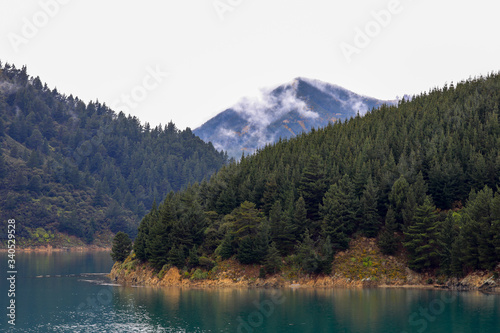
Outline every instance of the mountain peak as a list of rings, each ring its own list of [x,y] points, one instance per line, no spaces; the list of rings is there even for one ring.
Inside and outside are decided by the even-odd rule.
[[[193,131],[205,141],[211,141],[216,148],[224,150],[232,157],[239,158],[243,152],[253,152],[269,143],[273,143],[282,138],[289,138],[308,131],[312,128],[323,127],[338,120],[353,117],[358,113],[363,114],[373,108],[385,103],[393,104],[389,101],[384,101],[356,94],[340,86],[313,79],[297,77],[290,81],[273,89],[262,89],[260,96],[252,98],[243,98],[234,106],[222,112]]]

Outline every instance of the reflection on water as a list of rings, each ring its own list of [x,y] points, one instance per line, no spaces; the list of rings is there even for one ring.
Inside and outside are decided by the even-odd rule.
[[[113,285],[103,274],[88,274],[109,272],[112,263],[108,253],[18,253],[18,262],[17,329],[22,332],[285,332],[430,332],[500,332],[500,296],[471,292],[456,293],[434,290],[376,289],[210,289],[206,290],[171,288],[125,287]],[[0,290],[6,290],[7,284],[1,279]],[[6,329],[6,321],[1,321],[0,332]],[[6,255],[0,254],[0,260],[6,263]],[[3,297],[0,301],[5,302],[7,298]]]

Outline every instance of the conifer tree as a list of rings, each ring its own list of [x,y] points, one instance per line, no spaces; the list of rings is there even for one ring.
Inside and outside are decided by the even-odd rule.
[[[310,236],[309,232],[306,228],[302,241],[298,247],[297,252],[297,259],[300,266],[305,272],[309,274],[313,273],[317,273],[319,268],[319,260],[314,248],[314,243]]]
[[[322,232],[325,237],[329,236],[334,246],[339,249],[346,249],[348,244],[348,236],[357,228],[357,218],[359,202],[355,195],[354,187],[348,176],[344,174],[344,177],[336,184],[331,185],[323,200],[323,205],[320,206],[321,215],[323,219],[323,228]]]
[[[439,234],[436,211],[436,207],[432,204],[431,200],[428,196],[424,202],[424,204],[418,207],[415,214],[413,223],[404,234],[406,238],[404,244],[405,248],[408,250],[409,258],[409,267],[417,271],[420,271],[438,266],[440,256],[439,249]]]
[[[439,236],[441,248],[440,251],[441,256],[440,261],[440,267],[443,272],[447,275],[451,275],[452,271],[453,257],[453,246],[458,236],[459,231],[458,226],[459,214],[450,211],[447,216],[445,220],[441,224],[439,230]]]
[[[361,212],[361,219],[360,228],[366,237],[372,238],[376,236],[380,228],[380,218],[377,207],[378,205],[378,198],[377,189],[373,183],[372,179],[373,178],[369,177],[361,198],[361,206],[360,204]]]
[[[130,253],[132,249],[132,242],[129,237],[126,233],[119,231],[115,236],[113,240],[112,250],[111,254],[112,260],[122,262],[127,258]]]
[[[396,218],[396,222],[400,227],[402,231],[402,226],[404,222],[403,217],[403,211],[408,195],[409,189],[409,185],[407,181],[404,176],[400,176],[400,178],[395,181],[392,187],[392,189],[389,195],[389,201],[394,211]]]
[[[330,236],[327,236],[326,239],[322,240],[320,244],[320,252],[318,258],[318,266],[319,264],[318,272],[320,272],[328,275],[331,274],[332,268],[332,264],[334,257],[335,251],[334,253],[333,245],[331,241]]]
[[[286,255],[292,250],[295,244],[296,237],[295,239],[296,226],[292,223],[291,218],[289,215],[282,211],[281,205],[279,199],[272,207],[269,216],[269,220],[271,237],[281,254]]]
[[[184,246],[180,244],[173,246],[168,253],[167,258],[167,262],[172,265],[180,269],[184,267],[185,263],[185,259]]]
[[[395,233],[397,230],[397,226],[394,211],[389,207],[385,220],[385,226],[379,238],[378,244],[382,253],[388,255],[392,255],[396,253],[398,246],[398,239]]]
[[[308,225],[307,212],[305,205],[305,202],[302,196],[296,201],[294,209],[293,222],[295,226],[295,231],[296,239],[300,239],[300,238],[304,233]]]
[[[324,194],[327,188],[325,183],[324,170],[322,161],[318,154],[312,154],[309,158],[306,166],[303,171],[299,184],[299,194],[304,198],[308,219],[314,222],[320,220],[319,208]]]
[[[168,261],[167,257],[173,245],[172,239],[170,234],[174,228],[176,217],[171,196],[166,198],[159,211],[159,218],[151,223],[147,245],[147,252],[149,256],[149,261],[155,269],[160,270]],[[177,255],[179,253],[174,251],[173,255]]]
[[[215,254],[220,256],[223,260],[229,259],[234,253],[234,250],[232,245],[233,241],[233,240],[230,234],[228,234],[230,233],[226,234],[221,243],[217,248],[215,251]]]
[[[273,242],[272,242],[269,248],[269,250],[264,262],[264,268],[267,274],[275,274],[280,272],[281,271],[282,263],[282,259],[278,250],[275,243]]]

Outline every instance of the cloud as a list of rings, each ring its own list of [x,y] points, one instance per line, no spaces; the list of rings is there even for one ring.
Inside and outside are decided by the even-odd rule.
[[[302,100],[296,96],[296,87],[290,84],[285,86],[283,90],[279,92],[269,89],[262,89],[257,96],[249,98],[244,98],[232,108],[241,115],[252,125],[259,127],[266,127],[286,114],[293,111],[298,112],[302,117],[315,119],[320,115],[308,109],[307,104]]]
[[[5,93],[3,94],[9,95],[17,92],[18,89],[19,91],[20,86],[13,84],[9,82],[3,81],[4,82],[0,82],[0,92]]]
[[[340,102],[345,108],[351,108],[355,113],[359,112],[362,115],[369,111],[369,107],[365,104],[363,100],[367,98],[366,96],[358,95],[344,88],[337,85],[331,84],[316,80],[301,78],[301,79],[324,93],[329,95]],[[345,96],[349,97],[346,100]]]

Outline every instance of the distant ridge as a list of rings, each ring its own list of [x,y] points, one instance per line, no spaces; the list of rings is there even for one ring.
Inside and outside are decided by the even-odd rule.
[[[220,113],[195,130],[193,132],[206,142],[212,142],[216,149],[227,151],[229,156],[237,158],[241,157],[242,153],[250,154],[269,143],[275,142],[281,138],[290,138],[304,132],[308,132],[313,128],[324,127],[329,123],[354,117],[358,112],[362,115],[373,108],[384,104],[394,104],[398,101],[386,101],[360,95],[339,86],[316,80],[299,77],[292,81],[272,89],[263,90],[260,98],[244,98],[236,105]]]

